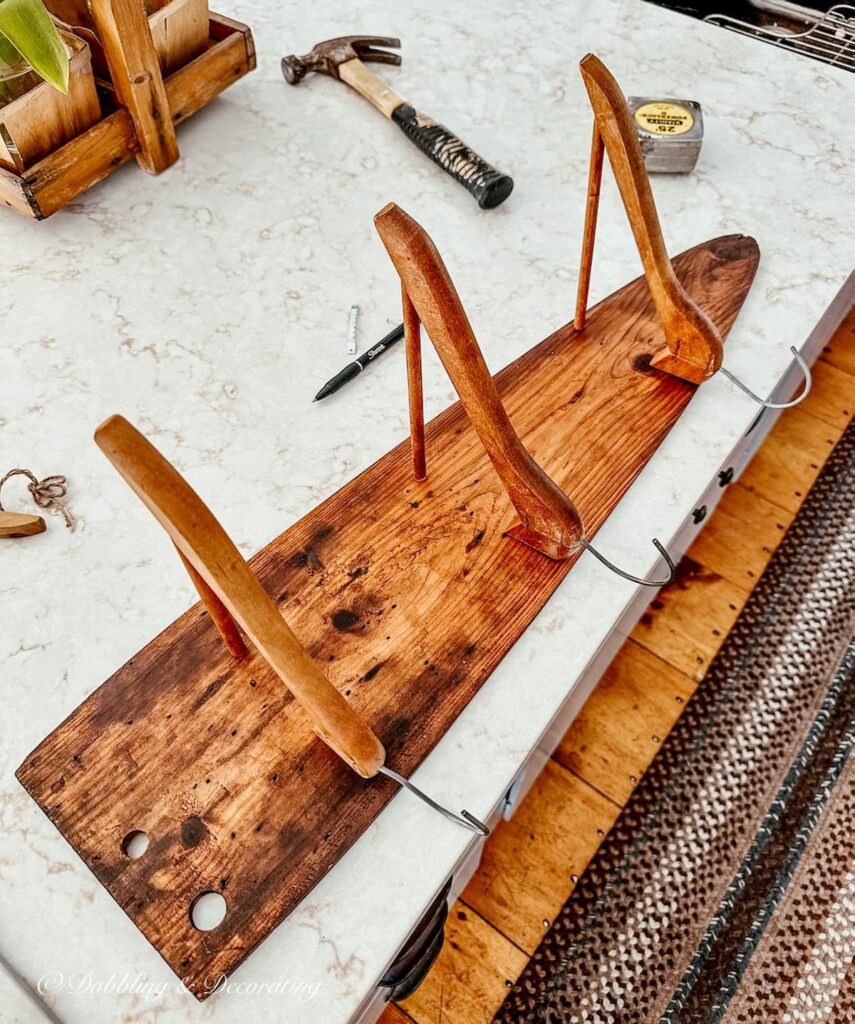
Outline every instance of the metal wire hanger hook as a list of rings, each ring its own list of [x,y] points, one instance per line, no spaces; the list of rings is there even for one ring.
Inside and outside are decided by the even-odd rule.
[[[474,833],[488,837],[490,829],[466,810],[462,810],[459,815],[440,805],[411,782],[383,764],[379,769],[379,773],[390,778],[404,788],[408,790],[428,805],[449,820]]]
[[[649,580],[634,576],[622,570],[616,566],[587,541],[583,539],[579,541],[580,546],[589,552],[603,564],[612,571],[623,578],[637,584],[659,588],[670,584],[676,578],[676,566],[665,548],[655,537],[652,542],[667,565],[669,572],[667,577],[661,580]]]
[[[729,371],[722,366],[719,370],[724,376],[754,401],[766,408],[775,409],[785,409],[793,407],[801,403],[809,395],[812,384],[812,374],[810,368],[794,345],[790,350],[804,376],[804,384],[801,392],[796,398],[784,403],[777,403],[762,399],[752,391]]]

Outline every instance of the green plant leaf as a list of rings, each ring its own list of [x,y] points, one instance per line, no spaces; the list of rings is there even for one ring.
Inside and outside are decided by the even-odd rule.
[[[40,0],[0,0],[0,31],[19,51],[38,75],[65,94],[68,90],[69,68],[68,53],[50,16]]]

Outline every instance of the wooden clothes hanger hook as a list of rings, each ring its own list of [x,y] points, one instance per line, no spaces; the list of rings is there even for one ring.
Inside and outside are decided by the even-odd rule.
[[[96,443],[169,535],[188,567],[195,582],[201,580],[200,592],[211,592],[222,611],[240,626],[309,715],[316,733],[362,777],[374,777],[385,760],[385,750],[370,728],[328,680],[288,626],[277,607],[215,517],[174,467],[124,417],[112,416],[95,431]]]
[[[439,253],[424,228],[392,202],[375,215],[375,225],[402,282],[407,353],[412,448],[415,478],[425,478],[424,426],[419,333],[419,323],[423,324],[441,359],[473,427],[522,521],[509,532],[511,536],[556,560],[572,557],[583,535],[582,521],[574,504],[534,460],[515,431],[482,354],[461,301]]]
[[[594,123],[588,193],[576,309],[575,326],[580,330],[584,327],[594,243],[604,151],[608,157],[630,224],[656,311],[663,329],[666,347],[651,360],[653,366],[697,385],[707,379],[721,366],[723,348],[721,337],[713,324],[686,292],[674,273],[664,242],[646,167],[628,105],[615,78],[599,58],[589,52],[580,63],[580,71],[594,114]]]
[[[533,459],[512,426],[457,293],[438,251],[424,229],[395,204],[389,204],[375,216],[375,225],[401,278],[407,355],[412,458],[415,479],[426,479],[420,333],[423,321],[465,409],[522,522],[508,532],[511,537],[556,560],[571,558],[583,547],[619,576],[643,585],[659,587],[674,580],[674,564],[658,540],[652,541],[668,564],[668,576],[662,580],[644,580],[619,569],[585,539],[582,520],[574,504]]]
[[[360,775],[368,779],[381,773],[406,788],[446,818],[471,831],[488,834],[486,826],[464,809],[459,815],[441,806],[412,783],[385,766],[385,751],[379,739],[322,672],[283,619],[282,614],[215,517],[178,472],[137,429],[121,416],[112,416],[95,431],[96,443],[170,536],[204,601],[213,598],[215,609],[229,620],[217,624],[221,631],[230,625],[242,645],[236,625],[240,626],[309,715],[318,736]]]

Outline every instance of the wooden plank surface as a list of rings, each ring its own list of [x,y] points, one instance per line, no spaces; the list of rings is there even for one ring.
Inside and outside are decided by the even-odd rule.
[[[855,309],[847,315],[840,327],[830,341],[824,348],[821,356],[821,360],[847,373],[850,377],[855,378]]]
[[[549,760],[512,819],[499,823],[486,845],[479,869],[462,895],[463,901],[492,923],[517,946],[531,955],[572,889],[572,876],[581,874],[619,813],[619,806],[583,782],[556,761]]]
[[[648,630],[649,650],[630,639],[619,652],[557,749],[554,758],[577,774],[581,783],[574,800],[566,799],[565,820],[573,821],[594,795],[605,794],[623,807],[659,745],[679,714],[703,673],[687,662],[684,673],[666,661],[688,616],[694,618],[697,633],[718,631],[723,634],[705,645],[708,653],[724,640],[722,597],[741,595],[734,603],[745,602],[800,504],[789,500],[818,473],[853,413],[848,400],[845,424],[835,416],[841,395],[855,393],[855,311],[852,312],[824,350],[821,362],[846,373],[850,384],[834,379],[834,387],[822,385],[801,407],[784,412],[745,474],[750,488],[731,484],[690,551],[696,578],[709,574],[713,591],[718,586],[720,598],[706,607],[698,597],[706,585],[677,587],[664,607],[652,609],[658,622],[655,630]],[[464,895],[490,889],[491,880],[501,871],[504,902],[527,887],[541,888],[530,860],[515,861],[511,845],[497,832],[487,840],[484,862]],[[542,869],[547,881],[560,877],[570,864],[590,857],[589,838],[582,830],[575,849],[542,846]],[[552,825],[557,803],[535,786],[520,807],[534,834]],[[453,1001],[458,980],[442,955],[424,983]],[[412,1020],[419,1024],[438,1024],[446,1019],[432,1001],[413,1007]],[[800,482],[788,491],[778,473],[770,470],[789,457]],[[456,1024],[485,1024],[493,1016],[476,1006],[454,1018]],[[505,981],[503,971],[497,969],[491,986],[485,970],[480,985],[494,1001]],[[488,920],[500,933],[505,912],[502,903],[495,910],[486,899],[480,904]],[[536,931],[536,915],[528,924],[513,922],[515,932]],[[567,899],[574,885],[572,878],[565,887]],[[773,460],[764,450],[768,444],[775,452]],[[775,502],[783,494],[784,506]]]
[[[727,487],[708,524],[704,526],[689,549],[688,554],[691,559],[737,587],[748,590],[753,587],[782,539],[793,517],[793,512],[769,501],[760,494],[750,491],[736,483]]]
[[[576,718],[555,752],[554,759],[583,779],[587,784],[622,807],[652,760],[695,689],[694,680],[654,655],[630,639],[622,647]]]
[[[852,378],[845,370],[840,369],[823,359],[818,359],[813,368],[813,380],[811,394],[799,408],[832,426],[837,431],[842,431],[848,423],[855,405],[855,390]]]
[[[780,418],[749,465],[738,480],[741,486],[762,496],[792,513],[796,513],[842,432],[799,406],[786,411]]]
[[[525,966],[528,956],[470,908],[459,902],[451,909],[445,929],[445,943],[436,963],[425,980],[412,996],[401,1004],[408,1015],[415,1021],[431,1021],[437,1024],[489,1024],[511,985]]]
[[[362,780],[317,739],[306,714],[255,650],[236,662],[224,647],[209,617],[196,605],[104,684],[25,760],[18,777],[123,908],[192,991],[209,974],[233,970],[341,856],[399,789],[388,779]],[[466,705],[570,569],[572,561],[556,562],[505,536],[516,517],[459,403],[427,425],[428,479],[420,484],[411,480],[408,442],[401,445],[271,543],[251,563],[300,640],[384,743],[389,766],[407,777]],[[517,430],[534,458],[575,501],[591,536],[647,461],[694,392],[692,385],[649,369],[650,339],[656,336],[655,316],[643,278],[590,311],[583,344],[568,325],[496,375],[499,391]],[[726,334],[753,276],[756,250],[751,240],[728,235],[674,259],[688,290]],[[210,890],[224,892],[229,910],[217,930],[200,933],[188,913],[197,895]],[[149,850],[136,861],[123,854],[123,839],[134,829],[150,835]]]
[[[660,591],[631,633],[632,639],[675,668],[697,681],[701,679],[747,599],[747,592],[687,556],[680,563],[675,581]]]
[[[208,0],[172,0],[168,3],[151,6],[148,20],[153,43],[164,75],[171,74],[204,51],[208,37]]]

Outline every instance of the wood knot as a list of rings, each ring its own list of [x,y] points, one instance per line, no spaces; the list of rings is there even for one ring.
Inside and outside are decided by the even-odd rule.
[[[204,834],[205,829],[202,821],[198,816],[193,816],[185,821],[182,826],[181,832],[182,840],[185,846],[190,847],[195,847],[199,845]]]

